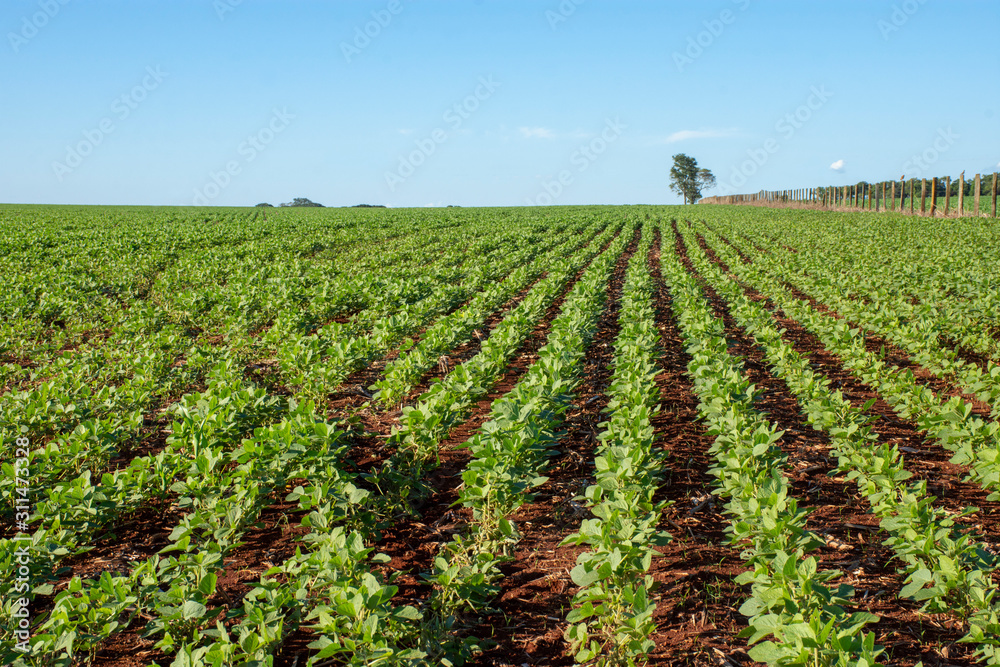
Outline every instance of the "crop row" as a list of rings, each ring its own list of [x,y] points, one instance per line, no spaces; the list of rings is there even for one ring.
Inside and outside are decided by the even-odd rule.
[[[711,451],[717,463],[711,471],[718,481],[714,493],[728,500],[725,507],[732,520],[727,532],[733,545],[743,545],[742,555],[751,569],[737,577],[737,583],[751,585],[752,595],[739,610],[749,618],[748,628],[741,633],[753,647],[749,653],[753,659],[773,665],[874,665],[881,649],[874,645],[874,634],[863,632],[864,626],[878,619],[871,614],[846,610],[854,590],[844,583],[832,588],[828,584],[841,576],[840,571],[819,569],[817,559],[809,554],[825,542],[806,528],[807,513],[789,493],[788,482],[783,473],[786,457],[777,444],[783,433],[753,406],[758,394],[743,372],[741,360],[729,354],[724,322],[713,315],[699,285],[674,254],[661,254],[663,277],[673,297],[672,310],[680,325],[685,346],[692,359],[689,365],[707,434],[715,438]]]
[[[647,574],[657,545],[665,544],[671,537],[657,528],[667,503],[653,500],[662,479],[663,455],[655,447],[654,430],[650,420],[660,410],[660,391],[656,383],[660,346],[652,303],[653,283],[646,263],[653,238],[653,224],[643,226],[642,239],[628,266],[620,300],[619,323],[620,331],[615,343],[614,370],[609,390],[608,419],[603,423],[594,460],[595,480],[578,500],[586,504],[594,517],[582,521],[578,530],[565,538],[563,544],[587,545],[589,549],[580,555],[570,577],[580,589],[574,596],[565,637],[575,650],[577,662],[595,662],[599,665],[627,665],[642,661],[654,645],[650,638],[656,627],[652,619],[656,605],[652,598],[653,581]]]
[[[986,421],[974,414],[974,406],[958,396],[942,397],[918,381],[911,369],[902,369],[886,361],[881,354],[868,351],[861,330],[851,327],[848,323],[816,310],[807,302],[796,298],[781,282],[773,277],[775,271],[769,258],[760,257],[753,266],[768,270],[769,274],[758,273],[759,289],[789,315],[818,337],[826,348],[840,357],[846,367],[860,380],[877,391],[901,418],[914,420],[918,428],[954,454],[951,462],[970,467],[970,479],[992,492],[991,499],[1000,497],[1000,442],[997,437],[1000,427],[997,421]]]
[[[815,370],[783,338],[769,311],[746,296],[741,285],[732,281],[693,244],[689,248],[698,269],[727,301],[737,321],[752,335],[765,352],[768,363],[796,397],[811,425],[826,432],[839,459],[839,471],[856,482],[888,536],[884,543],[892,548],[907,580],[898,595],[923,603],[922,612],[954,614],[974,628],[963,641],[977,641],[980,654],[994,657],[993,641],[984,640],[997,629],[996,587],[990,576],[998,563],[974,533],[960,529],[956,522],[976,511],[971,509],[955,517],[934,504],[936,499],[927,493],[927,480],[906,484],[912,475],[906,471],[898,446],[883,442],[871,427],[872,417],[865,412],[875,401],[860,407],[853,406],[837,391],[830,390],[830,380]],[[741,277],[749,279],[753,271],[718,243],[713,248],[734,266]]]

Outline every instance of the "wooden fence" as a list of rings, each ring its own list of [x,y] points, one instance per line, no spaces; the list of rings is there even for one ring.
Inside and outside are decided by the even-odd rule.
[[[741,204],[778,207],[818,208],[829,210],[858,211],[862,210],[887,211],[913,215],[938,216],[968,215],[997,217],[998,174],[993,172],[989,192],[983,192],[983,178],[977,173],[971,191],[972,202],[966,202],[964,172],[959,175],[955,206],[952,205],[952,177],[944,179],[943,207],[938,193],[941,182],[938,178],[919,180],[919,193],[914,190],[918,187],[916,179],[844,186],[771,191],[763,190],[757,193],[705,197],[698,202],[705,204]],[[992,198],[992,205],[982,201]]]

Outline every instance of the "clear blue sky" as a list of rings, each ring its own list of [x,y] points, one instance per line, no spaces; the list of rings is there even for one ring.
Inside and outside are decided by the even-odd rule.
[[[197,0],[5,0],[0,7],[0,159],[0,201],[23,203],[250,205],[306,197],[329,206],[376,202],[393,206],[458,205],[677,203],[667,185],[672,153],[687,152],[738,192],[882,179],[994,171],[1000,162],[1000,2],[963,0],[718,0],[698,2],[607,0]]]

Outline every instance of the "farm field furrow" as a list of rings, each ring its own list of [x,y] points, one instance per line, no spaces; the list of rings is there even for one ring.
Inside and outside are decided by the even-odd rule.
[[[876,302],[843,296],[836,290],[829,289],[831,277],[822,275],[817,279],[808,278],[802,273],[792,276],[778,266],[779,273],[775,276],[787,281],[790,289],[796,290],[809,300],[813,307],[850,322],[851,326],[873,333],[872,345],[887,348],[903,362],[919,368],[925,379],[933,381],[935,377],[944,382],[936,387],[939,392],[942,388],[952,395],[963,395],[974,401],[978,395],[988,405],[984,417],[995,411],[1000,395],[999,374],[991,376],[988,363],[984,366],[962,360],[951,346],[927,335],[928,331],[943,328],[934,308],[925,307],[918,310],[907,300],[890,300],[883,298]]]
[[[604,307],[595,325],[580,375],[580,381],[566,407],[563,430],[554,447],[556,451],[546,473],[547,480],[532,493],[532,500],[522,505],[510,519],[519,527],[521,538],[513,552],[513,562],[501,565],[504,576],[499,585],[496,606],[505,619],[504,626],[495,631],[496,647],[484,653],[485,664],[505,664],[516,654],[531,662],[543,661],[549,664],[574,664],[563,656],[564,614],[575,586],[569,575],[580,549],[561,543],[581,514],[582,508],[574,499],[581,494],[585,479],[592,473],[593,455],[601,414],[608,401],[606,390],[611,370],[612,346],[619,326],[617,318],[626,266],[639,247],[640,236],[648,231],[637,228],[634,236],[617,260],[607,284]]]
[[[10,256],[0,308],[0,518],[0,655],[5,665],[335,667],[341,665],[827,665],[1000,665],[1000,320],[996,317],[1000,229],[981,219],[931,220],[879,213],[715,207],[578,207],[467,209],[221,209],[0,206],[0,247]]]
[[[721,506],[710,492],[713,479],[709,472],[712,465],[710,450],[712,442],[698,416],[698,402],[688,370],[692,358],[684,347],[679,325],[670,308],[671,298],[660,269],[660,253],[673,252],[673,231],[658,224],[654,243],[649,256],[649,268],[654,284],[654,301],[661,344],[660,373],[656,379],[662,400],[660,412],[650,419],[665,455],[662,497],[672,502],[659,526],[673,535],[675,541],[657,548],[661,555],[653,560],[651,572],[660,587],[656,594],[659,599],[654,617],[657,627],[651,659],[654,664],[714,664],[720,655],[734,655],[734,650],[745,651],[745,640],[736,638],[746,621],[737,611],[742,602],[742,590],[733,579],[746,568],[738,552],[725,544],[725,519],[721,514]]]
[[[982,533],[989,534],[996,531],[984,528],[987,524],[991,526],[998,520],[996,512],[1000,505],[987,499],[987,493],[977,485],[964,481],[967,471],[961,466],[950,463],[948,454],[927,441],[914,421],[900,418],[891,407],[871,388],[852,375],[837,355],[825,349],[821,341],[798,322],[786,316],[767,299],[741,282],[749,298],[761,303],[771,310],[775,322],[784,330],[783,337],[797,354],[808,360],[813,369],[822,374],[841,395],[855,407],[869,406],[864,412],[871,420],[869,424],[880,440],[897,446],[903,454],[907,469],[916,479],[927,481],[929,489],[937,496],[940,504],[956,514],[970,505],[982,508],[985,512],[974,517],[976,522],[988,522],[977,526]],[[720,260],[720,268],[727,268]]]
[[[868,461],[854,453],[875,446],[874,437],[860,443],[852,443],[850,437],[845,437],[846,429],[865,425],[869,418],[854,406],[855,414],[849,417],[841,412],[848,409],[848,403],[836,408],[841,399],[826,389],[824,376],[797,359],[771,323],[771,316],[764,311],[755,314],[750,301],[743,301],[736,314],[754,328],[757,339],[767,346],[769,360],[797,398],[803,413],[808,415],[813,427],[826,431],[830,438],[827,442],[840,458],[840,472],[848,474],[846,482],[856,476],[863,495],[873,504],[879,503],[878,516],[883,519],[881,531],[872,533],[872,537],[886,537],[886,529],[892,536],[898,536],[902,530],[921,529],[947,536],[951,519],[930,509],[935,500],[926,496],[925,487],[907,485],[903,503],[926,503],[921,515],[904,517],[898,501],[886,502],[893,494],[904,493],[901,482],[893,490],[872,480],[885,473],[884,467],[875,460]],[[896,641],[887,652],[893,658],[893,664],[904,662],[907,656],[918,655],[921,647]],[[840,533],[840,522],[844,520],[842,504],[840,517],[823,516],[823,512],[814,512],[812,522],[833,522],[833,530],[822,531]],[[727,299],[732,306],[735,292],[737,300],[743,297],[744,288],[735,288],[732,283],[726,283]],[[983,577],[974,559],[967,563],[968,556],[957,556],[956,561]],[[847,518],[862,532],[868,521],[865,515]],[[895,451],[895,471],[906,475],[901,456]],[[846,551],[845,539],[832,539],[833,546],[840,551]],[[702,257],[702,265],[707,272],[713,269]],[[949,549],[948,553],[951,558],[962,551]],[[885,577],[881,577],[878,585],[886,587]],[[980,548],[973,542],[970,546],[973,552]],[[713,262],[721,269],[724,265],[717,259]],[[879,625],[872,625],[876,632],[880,631]],[[868,526],[878,531],[879,525]],[[857,570],[851,574],[865,574]],[[820,504],[817,509],[828,509]],[[984,577],[989,579],[989,568]],[[881,496],[873,494],[876,488]],[[965,512],[964,505],[957,510]],[[723,277],[721,271],[715,276]],[[981,533],[982,526],[976,526]]]
[[[661,255],[663,274],[674,300],[671,308],[679,319],[686,346],[693,359],[689,367],[700,402],[697,410],[709,425],[708,434],[716,437],[710,450],[716,461],[710,472],[716,479],[714,493],[725,499],[730,541],[745,547],[741,555],[752,568],[736,577],[736,583],[751,584],[751,595],[740,607],[740,613],[748,617],[748,626],[739,636],[749,636],[749,657],[766,662],[803,661],[845,662],[862,661],[871,662],[878,653],[873,634],[863,627],[878,618],[849,608],[854,589],[842,583],[843,572],[821,568],[818,557],[810,554],[827,543],[805,525],[810,511],[800,507],[789,488],[789,456],[779,447],[784,433],[757,405],[764,392],[759,392],[752,382],[743,357],[731,352],[732,336],[739,335],[714,291],[705,285],[689,255],[691,248],[682,242],[675,221],[672,225],[678,247],[675,256]]]
[[[972,477],[991,492],[1000,482],[1000,474],[997,470],[997,434],[1000,425],[990,419],[989,412],[963,399],[961,393],[944,387],[938,392],[916,378],[918,374],[925,374],[920,367],[908,364],[896,365],[895,360],[885,349],[874,350],[864,336],[853,336],[857,332],[819,308],[814,308],[802,301],[795,303],[788,300],[794,296],[776,281],[758,273],[757,280],[768,285],[768,294],[776,299],[786,310],[796,309],[799,314],[794,316],[823,339],[825,345],[845,358],[855,375],[878,390],[902,418],[914,417],[921,429],[954,454],[952,463],[970,465]]]
[[[416,483],[420,498],[414,500],[413,511],[394,517],[393,523],[379,528],[383,536],[379,546],[391,560],[389,564],[398,576],[398,592],[393,598],[401,602],[419,602],[429,590],[426,584],[422,585],[421,575],[430,571],[438,549],[447,541],[459,519],[449,508],[455,500],[454,476],[468,460],[467,454],[454,448],[460,444],[489,417],[490,401],[480,398],[477,406],[467,406],[449,418],[451,426],[436,435],[436,461],[416,459],[417,469],[426,468],[424,473],[410,473],[411,484]],[[553,275],[549,287],[540,284],[538,296],[550,295],[535,306],[529,323],[533,328],[530,337],[524,328],[520,334],[512,327],[510,331],[516,336],[507,343],[500,340],[499,345],[508,345],[507,355],[514,355],[500,378],[490,380],[496,387],[488,392],[487,399],[498,399],[507,393],[528,369],[536,357],[538,345],[561,310],[568,295],[586,270],[586,266],[596,254],[606,252],[621,230],[613,227],[605,231],[606,239],[581,256],[583,265],[573,277],[568,273]],[[294,646],[305,643],[306,638],[316,638],[307,630],[303,630],[289,638],[287,645]],[[434,415],[434,404],[446,408],[445,404],[417,400],[417,404]],[[293,661],[298,654],[284,649],[277,664]],[[497,322],[497,328],[502,328],[505,322],[517,326],[518,318]],[[390,435],[393,440],[401,441],[400,433],[395,427]],[[405,450],[396,465],[410,460]],[[445,638],[432,634],[430,641]],[[488,337],[483,347],[491,347]],[[462,416],[469,408],[472,414]],[[370,465],[376,461],[366,461],[364,465]],[[449,383],[450,373],[443,381]]]

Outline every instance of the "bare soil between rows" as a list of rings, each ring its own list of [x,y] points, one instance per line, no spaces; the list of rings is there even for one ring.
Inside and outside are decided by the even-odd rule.
[[[882,661],[889,665],[971,665],[972,646],[956,643],[965,630],[946,616],[921,614],[916,604],[895,598],[903,582],[874,519],[854,485],[837,474],[827,438],[808,424],[790,390],[770,371],[762,350],[734,319],[725,302],[695,270],[676,224],[658,229],[647,260],[655,285],[653,297],[662,345],[658,377],[662,408],[653,420],[658,445],[667,455],[659,498],[672,502],[659,526],[674,538],[659,550],[649,573],[657,584],[656,631],[650,665],[751,666],[745,641],[737,637],[747,620],[737,611],[750,592],[732,581],[745,568],[737,545],[726,544],[727,519],[713,489],[711,441],[699,419],[684,344],[660,266],[660,252],[674,252],[701,284],[714,312],[723,320],[732,353],[743,357],[747,374],[762,392],[757,407],[786,431],[780,444],[788,456],[791,493],[813,508],[808,526],[829,542],[815,553],[823,569],[840,569],[856,591],[855,604],[882,617],[871,629],[887,652]],[[467,633],[493,642],[472,664],[502,666],[575,664],[562,635],[575,587],[568,575],[582,549],[558,545],[589,514],[573,501],[592,479],[594,446],[607,402],[624,272],[639,240],[636,235],[619,259],[608,285],[607,303],[586,356],[582,383],[566,419],[566,434],[546,474],[551,478],[512,518],[522,533],[491,611],[478,619],[467,617]],[[489,417],[493,401],[511,390],[534,362],[566,295],[583,269],[567,285],[517,353],[498,384],[472,407],[467,420],[441,445],[439,466],[424,479],[432,491],[413,516],[404,516],[384,531],[375,549],[391,557],[383,573],[397,573],[397,604],[423,605],[430,589],[420,576],[431,569],[432,559],[472,515],[454,504],[469,452],[459,448]],[[745,287],[748,295],[771,309],[787,340],[857,406],[874,397],[875,431],[905,451],[907,468],[927,483],[941,505],[954,512],[972,504],[984,510],[964,523],[990,537],[988,545],[1000,549],[1000,503],[988,502],[979,487],[962,482],[963,469],[949,463],[947,453],[926,442],[913,423],[900,419],[874,391],[860,382],[811,334],[760,294]],[[290,557],[307,528],[301,525],[302,513],[276,493],[240,546],[226,562],[213,603],[221,610],[237,609],[264,571]],[[104,571],[120,574],[163,547],[179,514],[166,503],[148,505],[127,518],[93,551],[69,562],[75,574],[96,579]],[[399,411],[372,407],[365,389],[383,373],[387,356],[350,377],[347,389],[332,395],[327,407],[331,416],[356,415],[349,462],[354,471],[372,470],[390,456],[384,441],[398,421]],[[173,658],[151,648],[154,642],[139,636],[146,619],[139,618],[103,646],[93,664],[135,667],[152,664],[169,665]],[[490,332],[525,295],[530,285],[490,317],[478,335],[445,355],[442,364],[425,375],[406,401],[411,401],[454,366],[474,356]],[[289,634],[276,654],[275,666],[304,665],[315,636],[304,627]],[[881,349],[937,391],[956,391],[908,362],[904,353],[876,337],[869,337],[870,348]],[[148,421],[140,455],[163,447],[167,423],[162,419]],[[696,237],[712,263],[732,273],[701,235]],[[737,249],[741,262],[754,259]]]
[[[891,550],[881,544],[886,535],[878,530],[878,522],[854,486],[838,476],[829,477],[837,465],[829,451],[829,441],[809,426],[788,389],[768,371],[762,352],[734,322],[720,297],[710,288],[706,289],[713,306],[726,322],[728,337],[732,329],[737,343],[735,351],[745,357],[752,381],[766,390],[759,406],[786,432],[781,444],[789,455],[791,486],[799,500],[813,508],[807,527],[830,540],[817,554],[824,569],[839,569],[845,573],[843,581],[855,587],[857,607],[876,614],[882,620],[867,627],[876,633],[876,643],[886,648],[885,663],[894,665],[931,664],[972,665],[973,647],[957,642],[965,633],[960,623],[944,615],[922,614],[917,603],[896,598],[902,584]],[[906,457],[907,469],[954,493],[945,500],[949,508],[974,504],[968,500],[985,500],[985,493],[961,481],[960,468],[947,463],[947,458],[924,443],[914,424],[899,419],[887,404],[879,400],[870,412],[878,417],[874,430],[921,457]],[[829,353],[815,337],[777,310],[778,323],[789,330],[784,337],[821,372],[831,378],[857,408],[878,394],[854,379],[836,356]],[[698,242],[711,261],[736,280],[729,269],[699,235]],[[746,294],[775,311],[774,304],[743,284]]]

